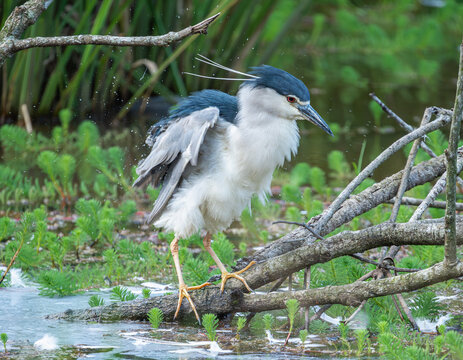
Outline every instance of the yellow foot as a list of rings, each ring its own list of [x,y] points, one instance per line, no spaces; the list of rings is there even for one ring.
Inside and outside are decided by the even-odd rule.
[[[223,292],[226,283],[229,278],[234,278],[242,282],[250,293],[252,290],[248,285],[243,277],[239,276],[241,274],[247,270],[256,263],[255,261],[251,261],[246,267],[238,271],[233,273],[223,272],[222,273],[221,292]]]
[[[184,296],[188,300],[193,310],[198,321],[200,323],[200,319],[195,306],[188,292],[188,291],[197,290],[209,285],[211,285],[211,283],[207,282],[205,283],[197,286],[187,287],[184,283],[183,285],[179,285],[179,296],[178,305],[174,316],[174,320],[176,318],[179,312]]]

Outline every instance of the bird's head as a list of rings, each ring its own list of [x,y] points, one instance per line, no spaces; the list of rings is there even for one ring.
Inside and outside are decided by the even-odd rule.
[[[251,73],[254,77],[243,82],[240,88],[241,96],[246,97],[246,101],[252,103],[252,106],[286,119],[291,120],[307,120],[320,128],[333,137],[331,129],[318,113],[313,108],[310,103],[310,95],[309,91],[302,81],[285,71],[268,65],[258,66],[253,68]]]

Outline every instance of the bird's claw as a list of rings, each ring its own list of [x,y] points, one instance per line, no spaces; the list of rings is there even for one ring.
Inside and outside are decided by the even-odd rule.
[[[248,285],[245,279],[241,276],[239,275],[241,274],[247,270],[256,263],[255,261],[251,261],[246,267],[238,271],[233,273],[223,272],[222,273],[221,292],[223,292],[226,283],[229,278],[234,278],[242,282],[250,293],[252,290]]]
[[[184,284],[183,285],[179,285],[179,296],[177,308],[174,317],[174,319],[176,319],[181,307],[184,296],[187,299],[191,306],[199,323],[200,323],[200,319],[195,306],[188,292],[188,291],[197,290],[209,285],[211,285],[211,283],[207,282],[206,283],[196,286],[189,287]]]

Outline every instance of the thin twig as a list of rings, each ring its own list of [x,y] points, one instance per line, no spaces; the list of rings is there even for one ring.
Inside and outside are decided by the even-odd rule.
[[[342,323],[347,324],[361,311],[367,302],[367,299],[363,300],[358,308],[353,312],[349,318],[343,321],[342,322]]]
[[[403,171],[401,182],[396,196],[396,200],[393,207],[389,221],[395,223],[399,212],[402,198],[407,186],[411,169],[413,166],[416,156],[422,140],[423,139],[419,138],[414,141],[413,145],[408,157],[407,162]],[[427,108],[424,113],[420,127],[426,125],[430,121],[432,114],[432,108]]]
[[[399,125],[406,131],[410,133],[415,129],[407,123],[394,112],[377,97],[375,93],[370,93],[369,95],[373,100],[379,104],[382,109],[387,115],[396,120]],[[427,154],[433,158],[436,158],[437,156],[429,146],[424,143],[422,143],[421,147]],[[436,107],[432,107],[434,112],[438,111],[441,112],[447,112],[449,116],[452,116],[452,112],[448,110]],[[457,180],[460,186],[463,186],[463,179],[457,176]]]
[[[411,197],[402,197],[402,205],[418,206],[422,204],[423,200],[424,199],[420,199]],[[445,209],[446,207],[446,202],[444,201],[432,201],[434,202],[430,203],[428,207],[434,208]],[[459,211],[463,211],[463,203],[456,203],[456,210]],[[395,198],[388,200],[387,203],[392,204],[394,203],[395,199]]]
[[[311,276],[311,267],[307,267],[304,271],[304,287],[306,290],[310,288]],[[304,326],[307,331],[308,331],[310,322],[309,315],[310,307],[306,307],[304,313]]]
[[[324,238],[309,225],[307,223],[303,223],[291,221],[281,220],[277,220],[279,221],[275,221],[271,224],[276,224],[280,223],[296,225],[300,226],[305,228],[314,235],[317,239],[322,240],[324,240]]]
[[[394,266],[386,265],[382,267],[388,270],[391,270],[399,272],[416,272],[421,270],[422,269],[406,268],[399,268]],[[364,262],[377,266],[381,265],[377,262],[368,258],[362,256],[358,254],[353,254],[348,256]]]
[[[14,263],[14,262],[18,255],[23,245],[24,241],[24,235],[23,233],[20,244],[14,255],[11,260],[5,271],[0,280],[0,284],[3,282],[10,269]]]

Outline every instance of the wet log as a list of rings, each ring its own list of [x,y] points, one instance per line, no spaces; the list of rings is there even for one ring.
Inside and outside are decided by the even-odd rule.
[[[427,269],[391,278],[345,285],[297,291],[265,294],[244,294],[241,287],[230,287],[238,284],[230,280],[223,294],[217,286],[212,286],[190,293],[200,314],[214,312],[220,316],[234,312],[249,311],[256,312],[284,308],[286,299],[297,298],[303,306],[330,304],[357,305],[363,300],[373,297],[412,291],[439,282],[458,277],[463,275],[463,265],[459,264],[449,267],[441,263]],[[303,246],[298,249],[256,265],[244,275],[249,285],[254,288],[304,268],[308,265],[325,262],[340,256],[352,254],[381,246],[402,245],[443,245],[445,237],[445,222],[441,219],[406,223],[385,223],[362,230],[343,232],[327,239],[308,246]],[[163,311],[166,320],[172,321],[177,304],[177,295],[167,295],[145,299],[141,299],[128,302],[120,302],[104,306],[79,310],[68,310],[62,313],[49,315],[49,319],[85,320],[96,321],[133,320],[146,320],[148,311],[155,306]],[[180,313],[182,319],[195,319],[188,302],[184,300]],[[457,217],[457,244],[463,244],[463,217]]]

